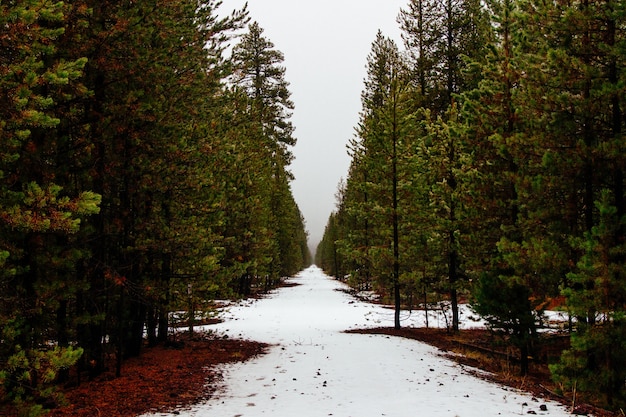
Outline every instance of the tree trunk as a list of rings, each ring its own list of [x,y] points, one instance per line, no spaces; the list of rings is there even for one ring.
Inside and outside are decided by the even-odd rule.
[[[392,201],[393,245],[393,274],[394,296],[395,303],[394,324],[395,329],[401,329],[400,317],[401,303],[401,297],[399,277],[399,230],[398,207],[398,181],[397,162],[398,158],[397,153],[397,141],[398,143],[396,118],[397,112],[394,102],[394,110],[393,114],[394,120],[393,133],[392,142],[393,140],[392,161]]]
[[[529,353],[528,342],[526,341],[521,344],[520,349],[520,372],[521,376],[525,376],[528,374],[529,370],[529,358],[528,360]]]
[[[143,342],[143,336],[146,311],[146,307],[144,303],[136,299],[130,301],[130,310],[129,314],[130,324],[127,335],[127,339],[125,345],[125,357],[134,357],[139,356]]]
[[[148,344],[150,347],[154,346],[158,343],[157,332],[157,323],[158,325],[157,314],[155,309],[152,305],[147,308],[146,334],[147,333]]]
[[[69,341],[67,323],[67,299],[61,300],[57,309],[57,322],[56,320],[57,328],[57,338],[58,346],[64,348],[69,346]],[[63,368],[59,370],[57,378],[57,382],[63,383],[67,381],[69,377],[69,368]]]

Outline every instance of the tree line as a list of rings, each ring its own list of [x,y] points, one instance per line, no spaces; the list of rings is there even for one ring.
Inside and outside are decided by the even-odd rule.
[[[0,376],[2,401],[13,401],[24,415],[35,415],[54,399],[54,385],[66,380],[73,365],[81,377],[94,377],[104,370],[106,358],[115,357],[118,376],[124,358],[138,355],[146,339],[151,345],[167,339],[172,311],[189,309],[192,324],[195,310],[205,310],[216,297],[246,296],[272,287],[310,263],[304,220],[291,193],[290,149],[296,142],[290,118],[293,108],[281,54],[250,19],[246,8],[222,15],[216,0],[76,1],[17,0],[0,3]]]
[[[614,0],[553,0],[411,0],[398,16],[404,48],[379,32],[368,55],[359,124],[348,148],[352,159],[346,180],[339,184],[336,210],[331,214],[316,254],[316,264],[359,289],[376,290],[396,303],[395,327],[400,327],[399,307],[444,296],[451,303],[451,330],[459,330],[458,301],[464,296],[491,327],[505,332],[521,352],[523,374],[528,370],[527,360],[537,336],[543,309],[556,303],[570,315],[571,346],[550,369],[564,392],[587,392],[612,410],[626,407],[626,269],[624,179],[626,164],[625,118],[626,44],[626,3]]]

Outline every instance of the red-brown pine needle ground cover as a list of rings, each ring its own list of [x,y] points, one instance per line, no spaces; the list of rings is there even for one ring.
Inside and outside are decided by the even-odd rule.
[[[219,386],[221,377],[216,365],[247,360],[265,352],[267,345],[249,341],[214,338],[196,335],[193,339],[183,338],[175,347],[161,346],[146,348],[139,357],[124,361],[121,378],[114,378],[113,371],[109,371],[92,381],[84,382],[79,386],[66,389],[64,393],[69,405],[51,410],[50,417],[130,417],[151,411],[172,410],[197,403],[212,396]]]

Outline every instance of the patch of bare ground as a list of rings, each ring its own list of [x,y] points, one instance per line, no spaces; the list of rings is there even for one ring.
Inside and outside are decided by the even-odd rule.
[[[293,287],[300,286],[301,284],[296,282],[290,281],[286,282],[284,282],[279,286],[282,287]]]
[[[550,399],[561,403],[570,409],[573,414],[580,415],[593,415],[597,417],[615,417],[622,414],[613,413],[584,403],[572,404],[572,400],[557,394],[557,388],[552,380],[548,366],[549,360],[553,360],[567,346],[568,338],[560,337],[553,337],[541,341],[535,350],[535,357],[531,360],[529,374],[525,376],[519,376],[519,353],[512,349],[503,339],[484,329],[476,329],[462,330],[456,333],[449,332],[444,329],[410,328],[374,328],[349,330],[348,333],[372,334],[380,334],[408,338],[420,341],[438,348],[442,355],[462,365],[466,371],[486,380],[512,388],[528,392],[535,396]]]
[[[181,335],[176,342],[145,348],[140,356],[126,360],[123,365],[121,377],[115,379],[114,370],[108,371],[91,381],[84,382],[77,386],[64,388],[63,393],[68,405],[52,409],[47,417],[124,417],[135,416],[149,412],[172,411],[205,401],[212,396],[219,387],[222,376],[216,367],[221,364],[246,361],[251,358],[265,353],[268,345],[250,341],[215,338],[210,335],[197,333],[192,337]],[[0,415],[10,417],[18,414],[8,406],[0,404]]]

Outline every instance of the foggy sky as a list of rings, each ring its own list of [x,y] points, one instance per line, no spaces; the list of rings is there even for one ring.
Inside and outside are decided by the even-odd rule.
[[[309,237],[309,245],[313,251],[321,239],[330,213],[335,209],[335,194],[341,178],[346,178],[350,160],[345,146],[353,136],[361,108],[360,96],[366,72],[366,60],[378,30],[392,38],[401,46],[399,26],[395,20],[401,8],[406,8],[409,0],[320,0],[312,1],[290,0],[250,0],[248,6],[252,21],[257,21],[264,30],[264,35],[285,57],[286,77],[295,107],[291,120],[295,128],[297,144],[293,150],[295,159],[290,168],[295,177],[292,187],[294,197],[305,219]],[[244,0],[224,0],[218,14],[223,15],[243,6]]]

